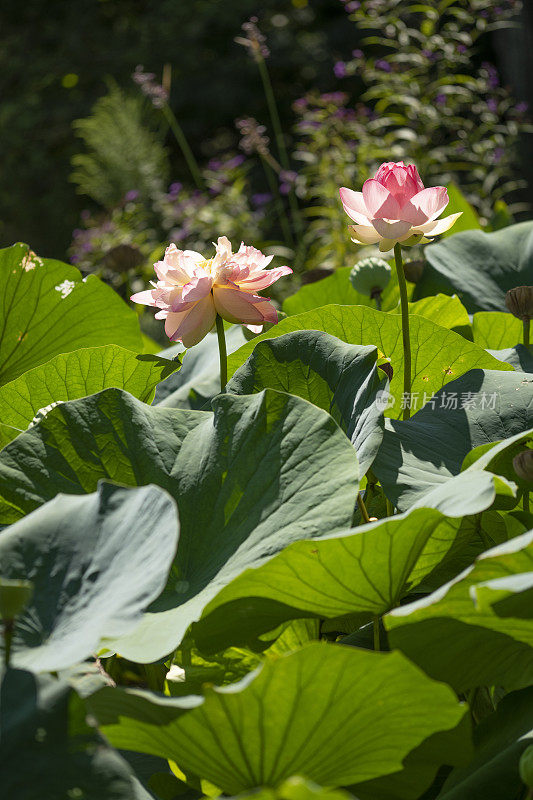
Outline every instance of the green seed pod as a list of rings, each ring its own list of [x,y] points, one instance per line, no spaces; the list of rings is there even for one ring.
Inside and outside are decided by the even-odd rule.
[[[379,258],[372,257],[363,259],[355,264],[350,273],[350,280],[353,287],[356,291],[367,296],[372,297],[379,296],[388,284],[391,276],[391,269],[387,262]]]
[[[519,774],[522,781],[528,788],[533,789],[533,745],[530,745],[522,754],[519,763]]]
[[[517,476],[523,480],[529,482],[533,482],[533,452],[532,448],[527,450],[523,451],[513,458],[513,467]]]
[[[520,286],[509,290],[506,294],[505,300],[505,304],[508,310],[516,317],[522,320],[529,320],[533,318],[533,286]]]
[[[29,581],[0,578],[0,618],[7,621],[15,619],[24,609],[32,596],[33,590],[33,584]]]

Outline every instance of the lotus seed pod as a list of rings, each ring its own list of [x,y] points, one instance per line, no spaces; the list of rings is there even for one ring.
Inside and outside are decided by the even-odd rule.
[[[533,451],[531,448],[520,453],[513,458],[513,467],[517,476],[523,480],[529,482],[533,482]]]
[[[353,287],[356,291],[366,296],[373,297],[380,294],[389,283],[391,275],[391,269],[387,262],[382,259],[373,257],[361,260],[355,264],[350,273],[350,280]]]
[[[522,320],[529,320],[533,318],[533,286],[520,286],[509,290],[506,294],[505,300],[505,304],[508,310],[516,317]]]
[[[412,283],[417,283],[421,278],[424,271],[425,263],[423,259],[418,259],[420,260],[415,260],[404,263],[404,273],[406,280]]]
[[[14,620],[24,609],[32,596],[33,590],[33,584],[29,581],[0,578],[0,617],[4,620]]]
[[[522,754],[519,763],[519,774],[522,781],[528,788],[533,789],[533,745],[527,748]]]

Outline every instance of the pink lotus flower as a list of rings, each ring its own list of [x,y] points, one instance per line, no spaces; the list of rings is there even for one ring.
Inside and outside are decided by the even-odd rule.
[[[446,188],[441,186],[425,189],[415,165],[406,165],[401,161],[396,163],[390,162],[382,164],[373,178],[366,181],[361,192],[356,192],[344,187],[339,190],[345,212],[356,224],[349,227],[354,235],[352,240],[357,243],[367,245],[379,243],[380,251],[388,251],[398,242],[408,244],[416,243],[423,237],[431,237],[441,234],[450,229],[461,214],[457,213],[441,219],[437,219],[448,204],[449,200]]]
[[[188,348],[200,342],[211,329],[215,323],[217,313],[224,319],[230,322],[243,324],[255,332],[260,332],[265,322],[277,323],[278,318],[276,310],[269,299],[255,294],[271,285],[281,277],[292,273],[292,269],[286,266],[265,270],[272,259],[253,247],[242,244],[237,253],[232,253],[231,242],[225,237],[220,237],[216,246],[216,255],[208,260],[196,251],[179,251],[174,243],[165,250],[164,259],[154,265],[158,281],[150,283],[155,288],[132,295],[131,301],[159,308],[156,319],[165,319],[165,332],[171,341],[180,341]]]

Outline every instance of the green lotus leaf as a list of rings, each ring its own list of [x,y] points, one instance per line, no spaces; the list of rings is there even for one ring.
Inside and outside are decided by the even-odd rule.
[[[519,775],[518,765],[522,753],[533,744],[533,686],[508,694],[499,702],[494,713],[485,718],[474,731],[475,755],[468,766],[455,768],[448,777],[438,800],[507,800],[511,797],[520,797],[524,792],[524,787]]]
[[[492,233],[473,230],[457,233],[425,249],[426,266],[422,279],[415,287],[414,300],[439,292],[450,294],[456,293],[469,313],[484,311],[504,311],[505,293],[518,285],[533,285],[533,222],[529,221],[509,226]]]
[[[381,446],[372,468],[379,479],[389,499],[401,510],[407,509],[433,488],[460,473],[463,461],[472,448],[515,436],[533,426],[533,378],[522,373],[487,370],[472,370],[437,392],[432,400],[407,421],[387,420]],[[515,480],[516,476],[509,475],[510,480]]]
[[[228,384],[226,391],[237,394],[252,394],[268,387],[298,395],[330,413],[347,434],[356,450],[362,476],[372,464],[382,439],[383,419],[380,397],[388,382],[384,373],[377,368],[377,348],[349,345],[326,333],[315,331],[300,331],[259,343],[246,362],[234,375]]]
[[[398,653],[376,653],[325,643],[316,643],[269,662],[234,685],[206,690],[205,697],[168,698],[146,692],[103,688],[87,701],[107,738],[117,747],[162,756],[175,761],[184,773],[200,776],[230,795],[260,786],[275,787],[295,773],[329,787],[348,785],[395,772],[401,767],[404,758],[432,734],[457,728],[466,711],[448,687],[433,682]]]
[[[186,630],[216,593],[247,567],[257,567],[295,540],[316,538],[324,532],[350,526],[358,487],[358,462],[350,442],[329,414],[298,397],[270,390],[251,396],[220,395],[213,401],[214,413],[146,406],[125,393],[111,389],[85,399],[65,403],[51,411],[39,424],[10,443],[0,454],[0,473],[10,478],[0,482],[0,508],[4,521],[19,518],[62,491],[71,495],[94,491],[101,477],[132,486],[152,483],[165,489],[177,500],[181,529],[178,550],[166,590],[150,608],[141,625],[127,637],[107,640],[107,645],[134,660],[144,663],[163,657],[177,647]]]
[[[353,287],[350,280],[350,274],[352,267],[340,267],[326,278],[303,286],[295,293],[284,300],[283,305],[283,311],[290,316],[296,315],[331,304],[348,305],[361,305],[375,308],[375,301],[368,296],[356,291]],[[382,295],[382,307],[384,311],[393,310],[399,302],[399,290],[396,278],[394,274]]]
[[[388,416],[398,417],[402,415],[403,367],[402,322],[399,314],[384,313],[364,306],[336,306],[332,305],[287,318],[268,331],[234,352],[228,359],[228,367],[230,376],[245,362],[259,342],[279,337],[289,332],[308,330],[323,331],[349,344],[362,345],[373,345],[390,361],[393,371],[390,389],[393,398],[392,406],[384,413]],[[410,319],[412,358],[412,391],[420,407],[446,384],[474,368],[513,371],[511,366],[492,357],[483,349],[454,332],[440,326],[428,319],[414,315]]]
[[[501,596],[493,597],[495,603],[479,602],[478,593],[501,579],[525,575],[533,570],[533,532],[528,532],[486,552],[469,568],[456,578],[428,596],[390,612],[384,619],[391,645],[401,650],[430,676],[448,682],[458,691],[484,685],[502,685],[508,690],[525,687],[533,682],[533,634],[531,596],[529,590],[519,591],[510,606],[513,616],[507,616],[498,605]],[[518,580],[523,589],[524,576]]]
[[[244,571],[225,587],[207,604],[199,621],[193,625],[191,634],[201,649],[212,653],[230,645],[253,644],[257,638],[287,620],[305,617],[341,621],[341,626],[333,629],[343,630],[342,619],[348,620],[353,629],[394,608],[411,591],[423,582],[451,556],[456,566],[455,542],[460,535],[462,515],[478,513],[491,505],[495,497],[495,477],[479,471],[467,477],[456,479],[438,488],[425,506],[421,501],[419,508],[350,530],[340,531],[309,541],[295,542],[260,567]],[[483,543],[478,539],[477,555]]]
[[[0,336],[0,385],[12,381],[24,372],[49,361],[57,355],[82,348],[114,344],[135,352],[143,351],[137,316],[111,288],[94,276],[83,277],[75,267],[57,261],[39,258],[25,245],[17,244],[0,251],[0,275],[3,292],[4,311]]]
[[[15,624],[12,661],[17,666],[35,671],[56,671],[78,663],[98,650],[102,638],[119,636],[132,630],[141,619],[145,608],[163,591],[176,549],[178,537],[178,524],[175,504],[165,492],[155,486],[127,489],[103,483],[94,495],[59,495],[0,534],[0,560],[3,577],[14,579],[29,578],[34,587],[32,596]]]
[[[149,355],[137,355],[117,345],[108,345],[100,347],[82,349],[58,355],[49,361],[26,372],[0,388],[0,414],[2,421],[0,428],[0,448],[6,444],[27,428],[41,409],[45,409],[53,403],[84,397],[110,387],[124,389],[145,402],[150,403],[158,383],[180,368],[180,362]]]
[[[472,330],[474,342],[484,348],[496,350],[513,347],[522,340],[523,332],[523,323],[507,311],[485,311],[473,314]]]
[[[86,721],[86,711],[83,704],[66,681],[46,676],[38,676],[19,669],[10,669],[0,676],[0,711],[2,722],[2,738],[0,744],[0,767],[2,775],[2,790],[5,797],[20,800],[57,800],[61,798],[91,800],[110,798],[114,800],[153,800],[153,796],[144,789],[125,760]]]

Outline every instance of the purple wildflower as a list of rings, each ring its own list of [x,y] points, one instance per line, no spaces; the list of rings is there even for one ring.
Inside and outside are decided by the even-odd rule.
[[[307,107],[308,103],[306,97],[301,97],[303,98],[299,98],[293,102],[293,109],[298,112],[300,112],[304,111]]]
[[[161,85],[156,82],[154,73],[147,73],[143,71],[143,65],[137,65],[134,72],[131,76],[134,82],[138,84],[144,95],[149,98],[154,107],[161,108],[167,103],[169,98],[167,90]]]
[[[345,77],[347,72],[346,68],[346,64],[342,61],[337,61],[334,66],[334,73],[336,78],[340,79]]]
[[[224,169],[233,169],[237,167],[242,165],[246,160],[244,156],[240,154],[238,154],[233,157],[223,164]]]
[[[340,105],[346,103],[348,98],[347,94],[343,92],[329,92],[321,95],[321,100],[326,103],[334,103]]]
[[[253,204],[257,207],[260,207],[269,203],[272,199],[272,194],[267,192],[259,193],[253,194],[251,199]]]
[[[252,16],[248,21],[242,24],[241,28],[244,34],[243,36],[236,37],[234,41],[248,49],[250,53],[255,59],[262,58],[267,59],[270,55],[270,51],[266,43],[266,38],[260,30],[258,26],[258,17]]]

